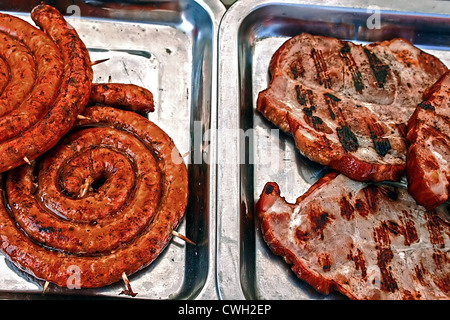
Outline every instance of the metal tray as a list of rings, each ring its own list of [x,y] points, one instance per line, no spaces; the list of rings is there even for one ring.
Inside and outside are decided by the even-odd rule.
[[[135,298],[162,299],[215,299],[216,295],[214,273],[214,258],[215,202],[209,200],[215,198],[215,167],[210,165],[211,161],[201,161],[197,159],[210,159],[214,156],[199,137],[207,137],[216,123],[217,33],[220,20],[226,9],[218,0],[197,0],[134,2],[130,5],[116,1],[62,1],[50,2],[64,14],[77,31],[89,50],[92,61],[107,58],[111,60],[94,66],[94,82],[107,82],[110,76],[113,82],[132,83],[150,89],[154,95],[156,110],[147,117],[168,133],[182,154],[187,154],[184,159],[188,166],[190,195],[186,216],[178,231],[195,242],[196,246],[189,245],[177,238],[172,241],[158,259],[148,267],[129,277],[133,290],[139,294]],[[0,254],[0,297],[8,299],[29,297],[38,299],[41,295],[43,281],[38,281],[19,271]],[[50,285],[45,297],[67,296],[116,297],[125,288],[123,283],[117,283],[106,287],[97,289],[69,290]],[[0,11],[17,15],[33,24],[29,16],[32,1],[17,1],[11,4],[0,5]],[[215,136],[210,135],[206,141],[213,144]]]
[[[267,87],[269,79],[268,68],[272,55],[286,39],[302,32],[331,36],[358,42],[369,42],[398,37],[405,38],[426,51],[436,55],[450,67],[450,3],[442,1],[371,1],[362,3],[355,1],[324,1],[319,4],[312,1],[279,0],[275,2],[247,0],[239,1],[230,8],[222,19],[219,31],[219,47],[220,57],[218,69],[219,75],[218,113],[217,230],[217,278],[219,298],[228,299],[344,299],[342,295],[334,293],[327,296],[319,294],[307,284],[299,280],[282,258],[272,254],[262,238],[259,225],[254,213],[254,206],[266,181],[276,181],[280,186],[282,194],[290,203],[305,192],[323,173],[324,168],[304,158],[296,150],[292,138],[280,131],[254,110],[258,93]]]

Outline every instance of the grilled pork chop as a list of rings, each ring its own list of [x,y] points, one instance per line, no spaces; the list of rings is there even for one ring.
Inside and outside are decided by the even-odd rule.
[[[405,169],[406,148],[404,136],[407,122],[419,102],[425,89],[431,86],[447,69],[444,64],[435,57],[420,50],[405,40],[399,39],[374,43],[364,46],[333,38],[303,33],[286,41],[273,55],[270,65],[271,80],[268,88],[258,94],[257,109],[269,120],[284,131],[293,134],[298,150],[310,159],[337,170],[355,180],[367,181],[398,180]]]
[[[322,293],[328,294],[333,288],[353,299],[450,299],[450,233],[449,212],[440,207],[431,212],[416,204],[405,188],[354,181],[341,174],[333,172],[322,178],[293,204],[288,203],[280,195],[280,189],[276,183],[267,183],[256,206],[256,210],[261,222],[261,228],[264,239],[275,254],[282,256],[299,278],[309,283]]]
[[[428,209],[433,209],[447,200],[450,192],[450,72],[448,72],[424,94],[424,101],[419,104],[409,121],[407,139],[410,144],[407,155],[407,169],[408,191],[418,203],[424,206]]]

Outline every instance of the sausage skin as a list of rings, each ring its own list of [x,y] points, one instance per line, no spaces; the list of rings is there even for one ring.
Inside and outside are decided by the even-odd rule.
[[[90,103],[95,103],[102,104],[114,107],[124,108],[128,110],[146,113],[154,111],[154,107],[153,94],[148,90],[142,87],[133,84],[111,83],[104,83],[99,84],[93,84],[91,90],[90,99]]]
[[[0,32],[0,55],[6,67],[6,77],[2,92],[0,96],[0,122],[4,124],[4,116],[8,114],[19,106],[26,98],[32,89],[36,79],[36,66],[34,58],[28,47],[17,39],[5,33]],[[6,139],[5,133],[10,134],[5,126],[0,124],[0,142]],[[38,65],[40,73],[47,74],[47,66],[42,65]],[[62,63],[60,63],[59,67],[62,72]],[[0,21],[5,21],[1,17]],[[41,71],[45,68],[44,72]]]
[[[1,249],[15,265],[40,279],[44,279],[65,288],[73,275],[73,266],[78,267],[81,288],[88,288],[104,286],[121,280],[123,273],[129,275],[149,265],[168,244],[172,236],[172,230],[176,229],[184,216],[188,198],[188,182],[187,169],[172,139],[156,125],[137,113],[104,106],[92,106],[85,109],[83,119],[78,119],[73,131],[60,141],[54,149],[34,162],[32,166],[22,166],[7,173],[2,189],[6,203],[0,207],[0,217]],[[89,187],[86,193],[80,192],[87,180]]]
[[[93,75],[88,51],[74,29],[68,26],[63,16],[54,8],[43,3],[33,9],[31,16],[35,23],[42,28],[43,32],[20,19],[4,14],[0,14],[0,31],[13,35],[29,47],[34,56],[38,71],[41,65],[45,74],[37,78],[33,86],[32,92],[19,107],[0,120],[0,139],[5,140],[0,143],[0,172],[4,172],[23,164],[28,160],[32,160],[52,148],[73,125],[77,116],[84,110],[89,98]]]

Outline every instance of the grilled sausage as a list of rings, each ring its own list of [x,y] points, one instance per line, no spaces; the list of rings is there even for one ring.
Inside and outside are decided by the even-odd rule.
[[[172,140],[156,125],[137,113],[103,106],[86,107],[84,118],[76,123],[74,131],[70,133],[48,153],[35,161],[32,166],[22,166],[9,172],[6,177],[4,194],[7,203],[0,207],[0,218],[1,248],[13,263],[37,277],[65,287],[73,274],[73,265],[80,269],[80,286],[84,288],[103,286],[120,280],[123,273],[129,275],[150,264],[166,246],[172,237],[171,233],[178,225],[183,217],[187,203],[188,190],[187,169]]]
[[[0,57],[0,94],[2,94],[5,88],[9,81],[9,77],[10,77],[8,65],[2,57]]]
[[[0,53],[6,69],[5,80],[0,98],[0,117],[8,114],[20,105],[32,89],[36,79],[36,67],[34,59],[28,48],[20,41],[4,33],[0,33]],[[0,141],[4,141],[7,137],[5,133],[5,127],[0,125]],[[39,65],[39,69],[43,75],[47,74],[41,71],[48,66]],[[4,123],[4,118],[0,118],[1,124]],[[60,67],[62,70],[62,63]]]
[[[51,39],[42,32],[21,19],[4,14],[0,14],[0,31],[2,31],[1,50],[3,57],[8,64],[12,76],[2,96],[2,118],[0,118],[0,149],[5,150],[0,161],[0,171],[4,171],[11,167],[16,165],[14,153],[13,143],[7,141],[16,137],[20,137],[21,133],[37,123],[52,103],[60,87],[60,81],[63,71],[63,65],[61,55],[58,49]],[[39,75],[35,79],[34,74]],[[26,155],[18,155],[22,158]],[[19,141],[14,141],[16,145]],[[14,37],[7,36],[12,34]]]
[[[41,4],[34,8],[31,15],[36,24],[42,28],[43,32],[20,19],[4,14],[0,14],[0,31],[12,35],[28,47],[36,62],[36,72],[38,76],[29,95],[23,101],[20,106],[1,119],[0,124],[0,172],[6,171],[25,163],[26,159],[32,160],[55,145],[58,141],[72,126],[77,117],[84,109],[88,101],[92,80],[92,71],[88,51],[74,29],[69,27],[61,14],[51,6]]]
[[[93,84],[91,89],[90,100],[91,103],[96,103],[103,104],[114,107],[122,107],[129,110],[140,112],[154,112],[154,107],[153,94],[148,90],[142,87],[132,84],[106,83],[104,84]]]

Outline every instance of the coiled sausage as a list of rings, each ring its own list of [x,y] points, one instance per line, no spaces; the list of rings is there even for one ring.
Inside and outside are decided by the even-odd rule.
[[[0,14],[0,31],[4,34],[13,36],[16,40],[22,42],[29,50],[34,59],[36,66],[36,79],[32,84],[32,88],[20,104],[13,111],[8,110],[0,120],[0,172],[6,171],[25,163],[27,159],[31,160],[53,147],[64,134],[71,128],[77,117],[84,109],[88,101],[93,75],[88,51],[74,29],[68,26],[63,16],[55,8],[42,4],[34,8],[31,15],[33,20],[43,31],[18,18],[5,14]],[[17,62],[10,69],[21,66]],[[24,81],[30,86],[31,80]],[[18,98],[16,92],[13,97]]]
[[[114,107],[122,107],[132,111],[143,112],[154,112],[154,107],[153,94],[148,90],[142,87],[133,84],[111,83],[103,83],[101,84],[93,84],[91,89],[90,100],[91,102],[108,105]]]
[[[104,106],[93,106],[87,108],[73,130],[47,154],[37,159],[32,166],[25,165],[8,172],[3,185],[5,203],[0,208],[0,238],[1,249],[15,265],[38,278],[66,287],[75,266],[80,270],[80,286],[84,288],[103,286],[121,280],[123,273],[129,275],[150,264],[168,244],[172,236],[172,230],[176,229],[184,215],[188,198],[187,169],[171,138],[153,123],[137,113]]]

